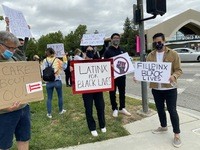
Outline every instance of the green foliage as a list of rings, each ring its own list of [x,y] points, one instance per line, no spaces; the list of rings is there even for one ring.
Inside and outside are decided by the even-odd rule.
[[[0,20],[4,20],[3,16],[0,16]]]
[[[70,52],[68,51],[72,50],[74,51],[75,49],[80,47],[81,37],[82,39],[83,34],[85,34],[87,30],[87,26],[85,25],[79,25],[75,31],[73,32],[72,30],[71,33],[66,36],[65,35],[64,42],[64,43],[66,51]]]
[[[128,17],[127,17],[124,24],[124,29],[123,27],[124,32],[121,38],[121,46],[124,47],[125,51],[129,53],[129,55],[134,56],[136,55],[136,45],[135,38],[138,33],[138,31],[136,30],[134,25]]]
[[[37,51],[37,41],[34,39],[30,39],[28,42],[26,51],[26,55],[28,58],[28,60],[32,60],[32,59],[35,54],[39,55],[43,55],[40,53],[39,52],[41,51]]]
[[[57,31],[59,32],[51,33],[50,33],[46,35],[41,36],[41,37],[38,41],[38,49],[37,47],[38,53],[39,55],[43,56],[45,55],[45,51],[47,47],[47,44],[59,43],[63,43],[64,42],[63,37],[63,33],[62,35],[61,31]]]

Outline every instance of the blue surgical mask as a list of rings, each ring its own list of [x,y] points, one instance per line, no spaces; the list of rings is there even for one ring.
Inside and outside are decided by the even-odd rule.
[[[3,54],[2,52],[2,56],[6,59],[10,59],[13,55],[14,54],[10,51],[6,49],[4,52]]]

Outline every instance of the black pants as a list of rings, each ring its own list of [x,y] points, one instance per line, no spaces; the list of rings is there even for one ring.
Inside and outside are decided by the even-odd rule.
[[[124,76],[122,76],[117,78],[116,77],[114,85],[115,87],[114,91],[110,91],[109,93],[110,97],[110,101],[112,106],[112,110],[116,110],[114,109],[118,110],[118,106],[116,105],[118,105],[116,101],[116,89],[118,86],[119,96],[119,100],[120,104],[119,109],[120,110],[123,108],[125,108],[125,93],[126,81],[126,77]]]
[[[167,122],[165,110],[165,106],[164,102],[166,101],[167,109],[170,115],[170,117],[173,129],[173,132],[177,134],[180,133],[179,121],[179,117],[176,109],[177,97],[177,89],[165,90],[158,90],[152,89],[152,93],[154,97],[155,102],[158,113],[159,119],[162,127],[166,127],[167,126]]]
[[[104,101],[103,94],[102,92],[97,92],[99,93],[92,93],[82,94],[83,99],[84,103],[85,111],[88,127],[90,131],[96,130],[96,125],[95,121],[93,117],[93,100],[97,111],[97,113],[98,119],[100,128],[104,128],[105,126],[105,114],[104,109],[105,111],[105,105]]]
[[[71,72],[67,70],[66,72],[65,70],[65,76],[66,86],[72,85],[71,74]]]

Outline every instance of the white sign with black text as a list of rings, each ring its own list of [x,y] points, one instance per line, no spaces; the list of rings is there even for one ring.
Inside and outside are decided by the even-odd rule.
[[[79,45],[84,46],[90,46],[88,45],[94,46],[103,45],[104,43],[105,34],[83,34],[83,36],[81,40],[81,44]]]
[[[112,89],[113,91],[114,85],[114,81],[112,69],[111,65],[111,61],[103,61],[99,62],[94,60],[94,62],[92,62],[93,60],[89,61],[86,61],[84,64],[84,61],[78,62],[80,61],[74,61],[74,66],[73,64],[74,70],[74,74],[73,78],[74,82],[74,89],[75,93],[82,92],[82,93],[95,92],[103,91],[107,89]]]
[[[113,56],[114,64],[114,78],[120,77],[121,76],[134,72],[134,69],[133,62],[132,62],[130,57],[127,52],[122,54],[121,54],[114,57]]]
[[[30,30],[24,16],[22,12],[14,9],[12,9],[4,5],[2,5],[5,15],[5,16],[9,18],[9,27],[11,31],[15,36],[21,37],[25,38],[23,37],[32,37]]]
[[[157,62],[135,62],[135,79],[139,81],[153,82],[158,83],[169,83],[169,79],[171,75],[171,63],[167,62],[161,62],[163,63]]]

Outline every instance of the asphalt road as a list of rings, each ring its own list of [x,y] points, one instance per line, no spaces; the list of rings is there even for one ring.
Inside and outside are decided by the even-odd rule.
[[[179,92],[178,99],[178,103],[177,101],[178,106],[184,107],[190,109],[200,111],[200,63],[182,63],[181,66],[182,66],[183,74],[178,80],[178,94]],[[141,99],[141,84],[140,82],[136,83],[133,82],[133,75],[129,74],[128,76],[127,74],[126,91],[127,95],[133,96]],[[149,88],[147,88],[148,94],[148,99],[150,102],[154,100],[153,99],[151,92]]]

